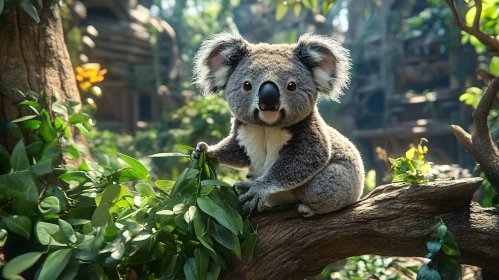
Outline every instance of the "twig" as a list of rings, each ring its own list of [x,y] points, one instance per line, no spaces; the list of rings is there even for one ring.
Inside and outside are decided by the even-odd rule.
[[[499,51],[499,41],[493,37],[486,34],[479,30],[479,25],[480,17],[482,9],[482,4],[481,0],[475,0],[475,4],[476,6],[477,12],[474,19],[473,26],[471,27],[461,20],[454,0],[445,0],[448,5],[451,9],[454,22],[460,29],[473,36],[477,38],[482,44],[486,45],[491,52],[495,52]]]

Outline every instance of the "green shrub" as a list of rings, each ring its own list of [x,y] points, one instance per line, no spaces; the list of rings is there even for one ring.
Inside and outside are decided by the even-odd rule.
[[[423,141],[428,141],[424,138],[422,138],[417,148],[411,148],[406,152],[405,157],[401,157],[396,159],[388,158],[391,164],[391,169],[395,172],[396,176],[393,178],[392,182],[403,182],[415,185],[419,184],[428,183],[430,174],[429,173],[430,163],[424,162],[424,158],[429,148],[423,145]],[[416,154],[417,159],[413,159]]]
[[[117,167],[102,157],[101,164],[83,159],[72,143],[70,126],[75,125],[85,132],[90,120],[87,115],[73,112],[78,102],[53,102],[52,110],[58,116],[53,119],[40,104],[45,97],[41,95],[21,104],[33,107],[35,114],[13,121],[22,127],[32,130],[34,142],[25,147],[22,138],[10,154],[2,147],[2,169],[6,171],[0,175],[0,246],[7,248],[14,246],[24,248],[16,251],[4,250],[8,260],[2,271],[3,278],[13,279],[34,265],[38,279],[47,279],[85,277],[92,279],[125,277],[129,274],[135,274],[141,279],[217,279],[220,271],[227,267],[226,259],[232,255],[241,260],[243,251],[250,260],[259,238],[247,219],[242,219],[240,205],[233,187],[217,179],[215,169],[216,161],[208,159],[204,153],[197,159],[183,153],[167,154],[187,159],[191,162],[176,181],[158,180],[152,182],[149,171],[138,159],[118,153]],[[57,165],[61,156],[80,159],[80,166]],[[21,244],[8,244],[20,239],[26,241]],[[179,146],[190,151],[194,148]]]

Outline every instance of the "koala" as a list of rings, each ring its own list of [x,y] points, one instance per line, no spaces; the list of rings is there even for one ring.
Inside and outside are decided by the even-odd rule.
[[[252,181],[239,181],[234,186],[239,190],[248,190],[238,197],[250,211],[256,208],[261,211],[267,206],[298,202],[297,209],[303,216],[308,217],[337,210],[358,200],[363,192],[364,174],[363,162],[357,149],[347,138],[325,123],[318,111],[317,102],[320,97],[337,101],[348,84],[350,64],[349,52],[333,39],[323,36],[308,34],[301,36],[296,44],[251,44],[238,34],[222,33],[205,40],[194,59],[194,83],[206,96],[223,90],[233,115],[231,133],[216,145],[198,144],[198,152],[206,152],[208,157],[217,157],[221,164],[239,169],[250,167],[248,177]]]

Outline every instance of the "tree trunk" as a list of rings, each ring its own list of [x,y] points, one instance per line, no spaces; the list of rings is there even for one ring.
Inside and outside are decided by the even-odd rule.
[[[69,55],[64,41],[61,15],[59,7],[53,0],[42,0],[43,7],[38,7],[38,12],[40,19],[40,23],[35,22],[20,6],[4,12],[5,20],[0,23],[0,82],[6,86],[0,95],[0,123],[8,122],[20,117],[34,113],[26,106],[15,106],[14,103],[24,99],[20,94],[9,89],[16,88],[24,92],[31,90],[37,92],[44,91],[51,99],[43,105],[46,109],[50,109],[51,103],[57,99],[61,101],[72,99],[81,101]],[[0,143],[10,151],[18,140],[12,134],[1,132],[0,137]],[[73,130],[73,137],[75,141],[81,143],[85,141],[79,130]],[[27,131],[23,131],[26,142],[30,142],[30,136]],[[47,111],[52,114],[51,110]]]
[[[458,262],[482,267],[494,272],[499,272],[499,209],[483,208],[471,201],[473,195],[482,182],[481,178],[434,182],[424,186],[405,186],[399,183],[378,187],[365,198],[339,211],[305,220],[295,209],[275,209],[252,218],[252,222],[258,226],[258,232],[261,242],[257,245],[254,261],[231,261],[228,270],[223,273],[222,279],[302,279],[320,272],[325,267],[332,262],[353,256],[368,254],[391,256],[414,256],[421,257],[427,254],[426,242],[430,239],[434,227],[441,219],[455,236],[462,255],[455,258]]]

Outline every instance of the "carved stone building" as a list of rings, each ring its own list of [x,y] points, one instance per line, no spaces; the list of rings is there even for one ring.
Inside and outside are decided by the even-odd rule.
[[[364,149],[363,154],[368,166],[377,166],[378,171],[386,170],[387,162],[381,159],[383,151],[376,147],[381,147],[388,152],[388,156],[397,157],[403,155],[408,148],[409,143],[417,144],[422,136],[429,140],[429,160],[438,163],[456,163],[469,167],[472,162],[470,157],[458,143],[450,130],[450,124],[459,124],[465,127],[470,124],[472,108],[459,101],[459,96],[475,82],[476,55],[472,47],[461,44],[460,31],[453,25],[449,9],[442,2],[442,7],[429,8],[427,1],[384,0],[375,2],[380,6],[370,7],[370,1],[349,1],[348,13],[349,27],[345,44],[352,52],[353,68],[352,84],[343,104],[345,112],[350,112],[344,122],[349,124],[350,134]],[[418,24],[406,21],[408,18],[419,14],[422,18]]]
[[[179,62],[176,35],[171,26],[166,22],[151,16],[149,11],[150,1],[91,0],[73,1],[71,8],[73,19],[81,31],[83,49],[80,58],[80,62],[100,63],[101,67],[108,70],[103,82],[97,85],[102,89],[103,96],[94,99],[97,104],[97,125],[101,128],[122,132],[131,132],[146,125],[148,121],[160,120],[162,109],[166,107],[176,107],[180,101],[175,94],[178,82],[177,75]]]

